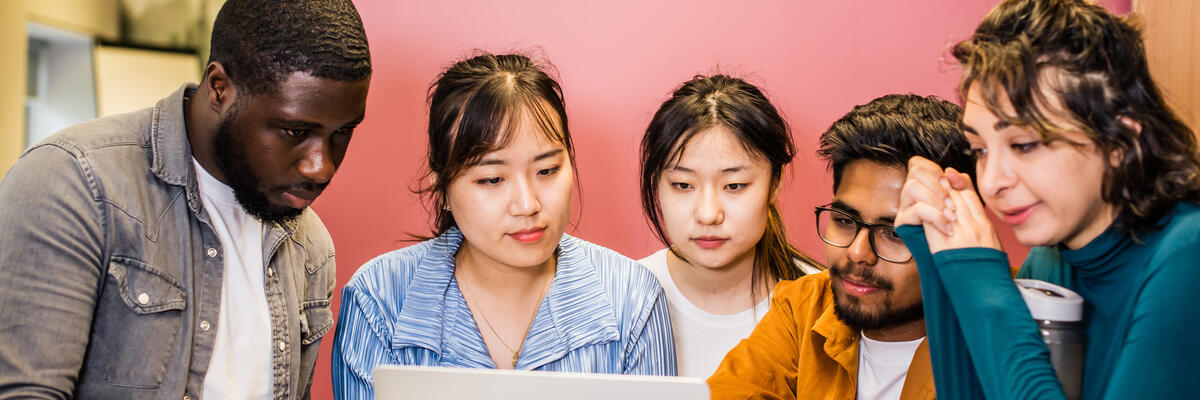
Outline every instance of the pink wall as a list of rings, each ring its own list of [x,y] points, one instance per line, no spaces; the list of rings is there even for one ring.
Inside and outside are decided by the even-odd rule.
[[[935,94],[957,102],[954,87],[960,72],[944,53],[950,44],[965,37],[996,0],[844,1],[747,1],[697,0],[686,2],[613,0],[601,2],[526,0],[497,2],[485,0],[439,1],[356,0],[370,39],[375,69],[365,122],[356,134],[348,156],[334,182],[315,206],[333,235],[338,252],[338,290],[333,307],[337,311],[341,287],[362,263],[383,252],[406,246],[407,233],[427,233],[427,214],[417,196],[408,191],[423,166],[426,89],[440,70],[477,48],[497,52],[537,48],[559,68],[576,145],[583,206],[577,230],[568,232],[638,259],[661,247],[648,230],[638,203],[637,144],[654,110],[678,84],[696,74],[720,72],[744,76],[765,90],[792,125],[799,151],[779,201],[794,245],[823,261],[823,247],[815,235],[812,207],[829,201],[832,181],[824,165],[814,154],[819,133],[853,106],[887,93]],[[333,333],[323,341],[313,398],[331,398],[328,367]],[[1026,251],[1003,232],[1013,263],[1019,263]],[[1109,0],[1118,12],[1128,12],[1129,0]]]

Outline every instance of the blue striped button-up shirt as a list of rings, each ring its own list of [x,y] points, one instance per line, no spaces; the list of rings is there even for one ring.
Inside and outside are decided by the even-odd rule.
[[[495,368],[475,322],[454,278],[454,257],[462,240],[462,234],[455,227],[435,239],[379,256],[362,266],[344,288],[332,359],[332,377],[335,396],[340,399],[373,399],[372,374],[377,366],[385,364],[419,365],[474,368]],[[560,241],[556,271],[551,286],[536,313],[515,369],[529,370],[664,375],[676,375],[675,351],[665,296],[654,275],[634,261],[611,250],[564,234]]]

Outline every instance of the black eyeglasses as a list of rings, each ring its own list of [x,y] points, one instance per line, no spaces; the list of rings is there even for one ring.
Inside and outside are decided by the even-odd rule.
[[[872,249],[879,258],[894,263],[903,263],[913,259],[910,251],[895,231],[891,224],[869,224],[840,210],[830,208],[826,206],[815,207],[818,235],[827,244],[842,248],[847,248],[852,244],[861,229],[866,228],[869,233],[868,238]]]

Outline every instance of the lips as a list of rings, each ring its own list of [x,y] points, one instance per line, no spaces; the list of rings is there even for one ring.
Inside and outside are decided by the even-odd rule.
[[[282,195],[288,206],[297,209],[302,209],[312,204],[321,191],[294,190],[290,190],[288,191],[284,191]]]
[[[1003,210],[998,210],[999,213],[1004,221],[1008,224],[1014,226],[1019,225],[1028,220],[1036,210],[1038,203],[1036,203],[1022,207]]]
[[[540,227],[536,228],[528,228],[507,234],[519,242],[528,243],[536,242],[543,237],[545,231],[545,227]]]
[[[873,286],[856,279],[849,277],[842,277],[840,278],[843,288],[847,293],[858,296],[863,296],[875,293],[881,290],[879,287]]]
[[[700,247],[704,249],[714,249],[720,247],[729,241],[729,239],[720,237],[712,236],[701,236],[692,238],[690,239]]]

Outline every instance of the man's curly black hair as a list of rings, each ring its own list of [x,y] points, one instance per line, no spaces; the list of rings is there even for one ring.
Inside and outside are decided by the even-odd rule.
[[[367,40],[359,14],[350,0],[227,0],[222,7],[213,25],[209,63],[220,62],[236,87],[251,94],[273,93],[286,76],[296,72],[305,72],[316,77],[346,82],[358,81],[371,76],[371,64]]]

